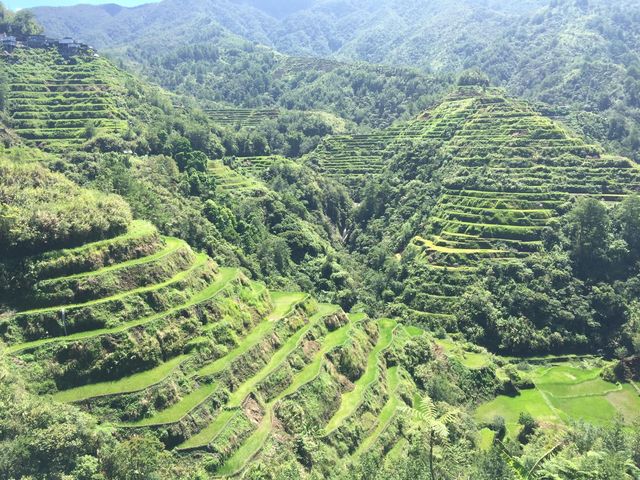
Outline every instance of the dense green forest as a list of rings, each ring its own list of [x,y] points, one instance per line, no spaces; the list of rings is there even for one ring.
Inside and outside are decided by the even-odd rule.
[[[429,2],[428,6],[416,1],[376,1],[312,2],[283,17],[274,18],[268,4],[237,2],[196,2],[182,10],[183,2],[166,1],[159,5],[108,13],[103,7],[86,7],[57,10],[36,8],[35,13],[47,29],[58,34],[78,34],[103,48],[108,48],[115,57],[132,62],[151,78],[170,88],[188,85],[194,92],[207,85],[205,98],[247,105],[278,101],[280,95],[272,92],[273,79],[265,80],[274,64],[272,49],[289,55],[323,57],[346,61],[363,61],[401,67],[411,67],[430,75],[454,73],[467,68],[482,68],[495,84],[506,86],[511,93],[545,103],[553,115],[560,116],[585,135],[629,156],[633,156],[639,145],[638,86],[638,21],[640,10],[635,1],[611,2],[604,0],[535,0],[518,3],[462,0]],[[316,108],[318,98],[326,98],[326,93],[316,91],[311,97],[296,81],[280,104],[304,109]],[[414,93],[387,81],[390,91],[380,95],[383,99],[394,98],[389,104],[401,105],[406,97],[410,104],[421,99],[422,92]],[[238,85],[236,61],[244,68],[251,64],[250,88],[242,87],[243,97],[225,90],[224,84]],[[239,44],[239,37],[271,48],[257,47],[259,51],[241,54],[235,49],[227,50],[225,43]],[[205,60],[213,54],[230,61],[213,68],[205,62],[198,70],[189,59],[190,52]],[[180,67],[158,60],[180,57]],[[153,22],[145,22],[147,11],[153,11]],[[339,106],[333,105],[332,111],[342,114]],[[376,89],[365,95],[376,96]],[[95,22],[85,22],[87,15]]]
[[[3,42],[0,64],[0,479],[86,480],[211,479],[637,480],[640,474],[640,178],[636,93],[639,9],[635,3],[594,0],[316,1],[231,0],[165,1],[130,9],[115,5],[42,8],[14,13],[0,6],[0,33],[19,38],[16,46]],[[40,32],[55,37],[70,35],[93,45],[72,53],[57,45],[29,46]]]

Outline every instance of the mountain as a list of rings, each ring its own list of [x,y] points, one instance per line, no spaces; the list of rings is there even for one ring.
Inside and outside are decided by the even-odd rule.
[[[369,0],[166,2],[131,9],[113,5],[44,10],[62,35],[71,27],[110,47],[105,51],[78,44],[75,51],[33,34],[42,31],[28,10],[13,14],[0,5],[0,434],[0,478],[46,480],[206,480],[216,478],[366,480],[563,478],[640,479],[640,302],[640,166],[619,152],[635,153],[635,6],[597,1],[509,2],[486,0],[373,2]],[[512,93],[526,83],[527,99]]]
[[[480,68],[489,74],[494,84],[506,86],[512,94],[544,102],[555,107],[569,107],[565,120],[591,138],[632,157],[638,145],[638,60],[637,3],[630,1],[613,3],[602,0],[577,1],[573,0],[535,1],[518,3],[466,0],[429,2],[413,1],[337,1],[319,2],[279,19],[246,5],[199,2],[184,9],[167,0],[161,3],[122,11],[113,18],[97,6],[90,9],[38,9],[34,11],[47,30],[58,35],[72,34],[106,47],[113,48],[118,56],[132,58],[136,64],[148,66],[151,58],[168,47],[200,41],[219,43],[221,36],[236,35],[294,56],[328,56],[344,61],[361,60],[389,65],[417,67],[426,72],[455,72],[469,68]],[[216,30],[216,36],[201,34],[203,28]],[[96,22],[85,22],[95,14]]]
[[[269,180],[259,180],[234,172],[221,163],[222,156],[263,154],[266,137],[256,137],[252,129],[240,131],[215,123],[201,110],[174,106],[180,99],[117,68],[113,63],[90,51],[70,58],[63,57],[55,48],[43,49],[18,48],[0,64],[7,91],[5,116],[8,145],[20,138],[25,145],[49,152],[42,160],[80,183],[123,195],[131,204],[136,215],[153,221],[165,234],[182,238],[197,248],[206,250],[219,261],[247,268],[259,277],[266,275],[278,286],[306,285],[328,299],[351,305],[356,302],[354,278],[346,272],[342,260],[340,236],[351,200],[341,187],[288,160],[276,156]],[[344,128],[344,123],[328,114],[283,115],[280,124],[298,125],[306,120],[309,124],[305,131],[309,137]],[[287,145],[285,137],[281,134],[272,141]],[[299,133],[290,142],[300,146]]]
[[[165,478],[184,478],[180,472],[200,472],[204,475],[234,476],[260,464],[281,472],[301,476],[309,467],[325,475],[345,475],[349,457],[357,458],[380,445],[391,446],[403,435],[395,420],[418,390],[409,372],[397,360],[398,352],[430,348],[427,337],[390,319],[374,320],[359,312],[346,315],[339,306],[317,302],[311,295],[294,291],[271,291],[262,283],[250,280],[240,268],[222,268],[204,253],[195,253],[185,241],[161,235],[151,223],[132,219],[132,212],[122,198],[80,188],[60,174],[53,173],[37,163],[18,162],[0,159],[0,189],[11,208],[10,223],[3,221],[0,270],[4,279],[0,299],[5,310],[0,318],[3,376],[21,380],[2,384],[3,399],[11,398],[0,420],[7,435],[2,441],[7,456],[14,459],[24,444],[30,448],[29,459],[45,455],[40,438],[34,442],[33,431],[44,430],[58,439],[41,461],[0,463],[0,469],[10,474],[52,478],[64,472],[103,472],[114,480],[134,468],[142,475],[158,474]],[[301,446],[308,427],[322,433],[321,443]],[[431,363],[455,376],[445,359],[429,358]],[[21,414],[32,410],[36,395],[41,396],[40,409],[18,422]],[[460,386],[472,395],[471,382]],[[161,454],[163,447],[176,454]],[[65,424],[75,418],[75,427]]]
[[[294,0],[286,2],[281,2],[277,0],[234,0],[240,4],[248,4],[269,14],[277,18],[282,18],[299,11],[304,10],[309,8],[318,2],[315,0]]]
[[[360,158],[339,154],[338,145],[347,152],[356,144],[370,155],[361,158],[368,176],[378,178],[366,185],[358,214],[361,226],[353,231],[350,241],[355,251],[366,252],[371,261],[386,253],[390,275],[383,296],[396,303],[395,313],[430,329],[465,332],[467,337],[495,351],[522,354],[580,351],[586,348],[615,349],[629,310],[600,311],[600,306],[592,303],[600,282],[616,282],[620,302],[626,296],[624,284],[635,276],[633,239],[625,236],[624,211],[635,208],[640,182],[639,166],[627,158],[605,154],[601,146],[589,144],[561,125],[540,115],[527,103],[507,96],[503,90],[467,85],[453,91],[441,104],[402,127],[387,130],[376,137],[327,140],[318,150],[320,168],[342,178],[363,168]],[[630,247],[619,259],[609,248],[615,237]],[[599,241],[603,250],[583,256],[585,249],[596,249]],[[611,218],[598,199],[610,204]],[[516,284],[530,275],[528,286]],[[528,332],[514,340],[513,331]],[[573,261],[574,273],[570,273],[569,261]],[[313,153],[308,161],[316,161]]]

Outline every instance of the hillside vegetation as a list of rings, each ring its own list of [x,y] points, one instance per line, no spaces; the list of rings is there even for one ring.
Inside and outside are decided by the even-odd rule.
[[[0,479],[46,480],[202,480],[214,478],[368,480],[635,480],[640,478],[640,172],[627,126],[633,127],[633,7],[621,19],[618,8],[600,1],[508,2],[468,0],[421,2],[223,0],[219,1],[166,1],[133,9],[110,5],[37,10],[52,34],[87,34],[109,53],[33,47],[42,38],[23,36],[42,31],[29,12],[13,14],[0,7],[0,33],[17,34],[19,42],[3,37],[0,72]],[[585,87],[583,73],[596,66],[602,74]],[[528,101],[512,94],[527,79]],[[479,69],[458,70],[481,63],[499,87]],[[597,109],[591,103],[593,87],[600,96]],[[348,63],[355,58],[389,64]],[[603,126],[626,126],[614,135]],[[608,87],[622,81],[625,92]],[[611,26],[628,25],[620,35]]]
[[[243,471],[256,455],[274,445],[289,441],[301,429],[300,414],[319,427],[327,423],[326,448],[336,447],[339,455],[356,449],[363,440],[374,442],[354,417],[382,407],[388,397],[384,386],[387,361],[384,355],[394,341],[399,348],[409,339],[392,320],[372,321],[364,315],[346,316],[339,306],[319,304],[308,295],[292,292],[271,292],[262,284],[250,280],[237,268],[221,268],[206,255],[193,252],[185,242],[160,235],[154,227],[144,221],[132,221],[127,206],[115,196],[102,201],[100,195],[71,185],[68,181],[38,165],[3,161],[2,186],[9,195],[18,183],[30,209],[17,210],[10,216],[23,226],[33,210],[59,216],[59,222],[30,224],[29,231],[41,239],[55,231],[56,243],[40,244],[37,255],[24,248],[3,259],[11,294],[3,304],[14,308],[2,314],[0,333],[6,346],[2,352],[35,394],[52,394],[55,401],[79,405],[126,435],[154,434],[167,446],[185,452],[205,452],[193,458],[210,473],[230,474]],[[75,218],[76,228],[67,227],[69,211],[81,194],[95,215]],[[12,466],[10,472],[38,472],[44,465]],[[110,214],[109,205],[120,201],[121,217]],[[3,252],[16,245],[12,238],[3,237]],[[52,198],[53,193],[67,190],[78,194]],[[292,417],[289,405],[298,404],[297,416]],[[24,271],[30,273],[19,282],[14,281]],[[395,369],[394,395],[399,387]],[[403,388],[416,389],[407,379]],[[296,402],[303,395],[310,403]],[[107,214],[111,223],[103,223]]]
[[[378,157],[390,159],[375,181],[367,184],[356,216],[361,226],[355,229],[350,240],[354,250],[365,254],[373,268],[386,267],[390,278],[371,277],[383,300],[394,302],[393,311],[418,324],[450,331],[464,330],[469,337],[491,348],[518,354],[583,350],[597,345],[615,350],[627,341],[616,336],[633,315],[634,304],[625,283],[635,276],[636,241],[627,235],[638,202],[639,166],[629,159],[604,154],[601,147],[586,143],[561,126],[537,114],[528,104],[505,96],[500,90],[475,86],[460,86],[442,103],[410,124],[417,133],[411,138],[395,137]],[[607,291],[620,307],[610,310],[598,301],[596,291]],[[621,243],[620,257],[612,251],[614,238]],[[527,287],[508,284],[524,278],[529,279]]]
[[[537,0],[514,2],[447,0],[424,2],[387,0],[311,2],[280,18],[272,17],[269,5],[255,1],[251,7],[242,2],[194,2],[182,12],[177,6],[184,3],[170,0],[154,5],[108,13],[101,7],[72,7],[64,9],[35,9],[37,17],[49,31],[59,35],[78,34],[102,47],[113,48],[116,56],[129,58],[153,78],[162,79],[166,87],[177,90],[187,86],[205,96],[207,91],[218,92],[215,99],[239,102],[239,94],[206,79],[205,70],[197,67],[217,58],[229,60],[228,38],[239,37],[292,56],[314,56],[346,61],[359,61],[405,67],[415,67],[424,72],[450,73],[469,68],[480,68],[488,73],[494,83],[508,88],[511,93],[547,103],[554,112],[588,136],[632,157],[639,146],[638,103],[638,5],[635,1],[579,0]],[[257,47],[248,57],[255,68],[251,77],[233,85],[249,85],[240,89],[243,104],[252,106],[281,96],[281,88],[264,88],[265,82],[274,83],[268,73],[277,61],[264,47]],[[288,84],[283,98],[299,99],[305,109],[318,101],[297,84]],[[217,77],[238,79],[232,62],[228,67],[217,66]],[[403,103],[397,92],[390,90],[393,103],[399,107]],[[204,49],[199,42],[214,41],[217,47]],[[169,70],[180,65],[172,81]],[[176,46],[176,52],[167,54],[167,45]],[[409,93],[409,104],[420,99]],[[347,93],[336,85],[329,90]],[[172,61],[157,62],[158,55]],[[190,51],[200,52],[189,61]],[[153,12],[153,22],[143,22]],[[208,33],[202,33],[201,25],[207,25]],[[313,78],[312,85],[317,92],[318,82]],[[344,107],[335,104],[333,111]],[[208,90],[199,90],[206,83]]]

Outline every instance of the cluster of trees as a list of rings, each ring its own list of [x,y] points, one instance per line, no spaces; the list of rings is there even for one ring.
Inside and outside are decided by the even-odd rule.
[[[638,326],[638,274],[640,270],[640,252],[636,230],[640,224],[640,198],[632,195],[618,205],[610,207],[593,198],[579,199],[560,224],[548,232],[546,250],[521,262],[491,265],[482,271],[477,284],[465,291],[458,314],[459,326],[471,340],[485,345],[491,349],[517,354],[598,350],[612,356],[623,357],[637,352]]]
[[[212,48],[210,39],[191,42],[171,49],[140,46],[127,48],[127,62],[135,62],[142,73],[169,90],[203,100],[248,108],[267,107],[281,107],[289,110],[322,111],[329,112],[360,125],[377,128],[388,125],[398,118],[406,118],[415,115],[432,103],[451,84],[451,77],[446,74],[436,76],[423,74],[408,68],[388,68],[359,64],[347,64],[319,59],[300,59],[284,57],[271,50],[259,47],[245,41],[217,33],[215,37],[217,43]]]
[[[357,301],[357,276],[347,267],[349,260],[341,245],[341,233],[346,225],[352,202],[345,188],[292,161],[280,160],[264,173],[264,183],[251,195],[227,195],[216,189],[214,177],[205,173],[209,159],[201,152],[190,150],[175,151],[173,157],[162,155],[139,157],[116,153],[74,153],[66,160],[52,161],[51,166],[82,185],[123,196],[129,202],[135,216],[152,221],[163,233],[185,239],[196,248],[205,250],[214,258],[224,264],[241,266],[274,287],[297,289],[316,293],[320,297],[349,307]]]
[[[33,35],[42,33],[43,29],[40,24],[36,21],[33,13],[27,10],[21,10],[15,13],[8,9],[0,1],[0,34],[3,33],[8,35],[19,36]]]
[[[78,480],[150,480],[190,478],[195,479],[206,478],[193,471],[185,471],[171,455],[166,452],[162,443],[153,436],[135,436],[119,442],[111,432],[99,426],[94,418],[75,407],[62,404],[28,393],[21,379],[14,374],[10,365],[3,360],[0,364],[0,476],[7,479]]]
[[[201,98],[247,106],[274,105],[302,109],[324,109],[361,124],[378,126],[422,108],[433,93],[437,93],[449,73],[477,67],[488,73],[493,83],[505,86],[513,93],[564,108],[556,112],[580,132],[629,156],[635,156],[640,143],[640,64],[638,34],[640,11],[634,0],[578,2],[574,0],[513,2],[487,5],[464,1],[442,2],[425,7],[409,2],[371,1],[325,7],[311,5],[283,20],[244,11],[245,6],[227,5],[227,14],[214,17],[220,22],[204,28],[185,28],[194,18],[176,18],[170,4],[155,11],[155,19],[164,26],[136,27],[130,36],[113,36],[107,43],[120,58],[125,58],[164,87]],[[250,43],[255,41],[292,55],[321,56],[399,66],[417,67],[423,72],[437,72],[427,77],[408,70],[385,69],[363,64],[347,65],[320,60],[298,63],[298,69],[287,68],[298,59],[284,59],[267,48]],[[40,18],[57,33],[66,33],[55,11],[39,11]],[[97,18],[99,32],[85,32],[102,40],[113,34],[113,26],[100,24]],[[85,19],[70,9],[66,14],[75,28],[82,30]],[[145,11],[127,13],[131,21]]]

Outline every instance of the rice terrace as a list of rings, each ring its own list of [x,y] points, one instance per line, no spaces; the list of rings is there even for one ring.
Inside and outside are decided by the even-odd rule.
[[[169,0],[115,4],[12,0],[0,6],[0,480],[639,480],[640,468],[640,4],[635,0],[436,0]]]

